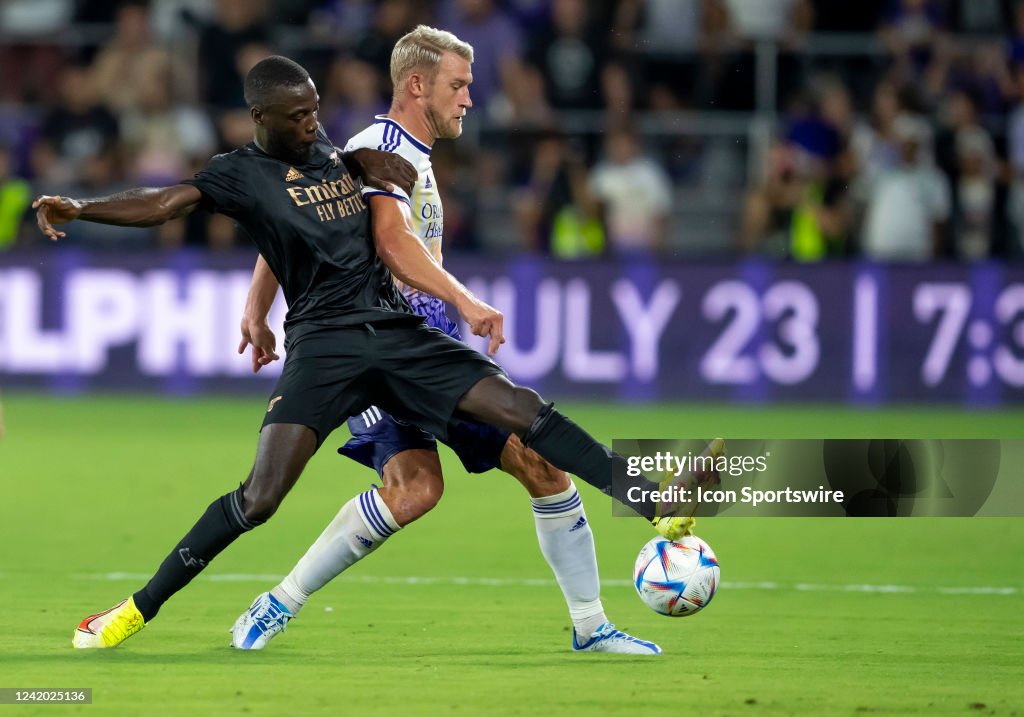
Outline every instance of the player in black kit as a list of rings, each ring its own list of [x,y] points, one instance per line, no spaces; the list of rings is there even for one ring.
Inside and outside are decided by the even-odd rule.
[[[289,59],[276,56],[259,62],[246,77],[245,92],[255,126],[255,140],[245,147],[213,158],[194,178],[167,189],[140,189],[101,199],[85,200],[42,196],[34,202],[41,231],[54,239],[64,235],[52,226],[77,219],[128,226],[150,226],[181,216],[202,205],[235,219],[266,260],[283,289],[289,308],[285,326],[287,357],[260,431],[255,463],[244,484],[214,501],[165,559],[148,584],[115,607],[82,620],[72,640],[75,647],[113,647],[140,630],[167,601],[237,537],[270,519],[326,436],[349,417],[375,405],[442,438],[455,411],[511,431],[552,464],[581,478],[624,503],[628,485],[612,482],[613,464],[624,462],[529,389],[515,386],[491,360],[442,332],[428,327],[409,308],[391,276],[454,305],[475,335],[488,337],[491,355],[503,341],[502,314],[475,297],[432,259],[420,242],[400,234],[374,241],[367,209],[345,161],[319,130],[317,90],[305,70]],[[658,491],[658,485],[640,477],[629,481],[647,491]],[[631,506],[653,519],[657,505]]]

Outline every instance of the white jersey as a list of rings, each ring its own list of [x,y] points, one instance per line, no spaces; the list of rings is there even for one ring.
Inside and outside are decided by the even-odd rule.
[[[393,152],[408,160],[417,169],[418,179],[410,196],[397,186],[391,194],[374,188],[364,187],[361,192],[365,199],[375,195],[391,196],[407,203],[411,210],[413,230],[437,262],[442,264],[443,209],[432,170],[430,156],[431,148],[416,139],[400,124],[384,115],[376,116],[374,123],[350,139],[344,151],[367,148]],[[396,280],[396,284],[403,293],[416,313],[426,316],[432,325],[444,315],[444,304],[440,300],[425,294]]]

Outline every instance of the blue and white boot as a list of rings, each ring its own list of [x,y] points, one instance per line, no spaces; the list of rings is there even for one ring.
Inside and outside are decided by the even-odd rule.
[[[650,655],[657,655],[662,654],[662,650],[657,644],[639,639],[619,630],[611,623],[604,623],[592,634],[587,642],[581,645],[578,641],[574,630],[572,647],[574,651],[583,652],[599,652],[625,654]]]
[[[250,608],[238,618],[231,629],[232,637],[232,647],[245,650],[262,650],[272,638],[285,630],[287,623],[295,617],[288,609],[267,591],[256,597]]]

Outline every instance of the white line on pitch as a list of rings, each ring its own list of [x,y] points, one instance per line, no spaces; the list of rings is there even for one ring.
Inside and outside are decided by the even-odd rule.
[[[936,593],[950,595],[1015,595],[1020,593],[1020,589],[1012,586],[974,586],[966,587],[944,586],[920,586],[876,584],[822,584],[800,583],[791,584],[768,581],[723,581],[721,587],[727,590],[755,590],[778,591],[886,593],[893,594],[924,593]],[[343,581],[366,584],[484,586],[491,587],[547,587],[557,585],[553,579],[539,578],[499,578],[456,576],[351,576],[344,576]],[[197,579],[214,582],[279,583],[285,576],[272,574],[213,573],[201,575]],[[73,574],[72,578],[81,580],[126,581],[143,582],[152,576],[141,573],[111,572]],[[632,580],[606,579],[601,581],[602,586],[611,587],[632,586]]]

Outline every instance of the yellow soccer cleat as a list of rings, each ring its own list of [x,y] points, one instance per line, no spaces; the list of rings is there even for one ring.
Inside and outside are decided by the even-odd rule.
[[[700,469],[694,471],[686,478],[681,480],[670,473],[660,485],[663,490],[671,485],[681,485],[687,488],[692,489],[698,486],[702,488],[716,486],[720,484],[719,472],[716,465],[709,470]],[[714,438],[707,445],[698,458],[704,459],[709,457],[713,459],[713,463],[717,464],[719,458],[725,455],[725,440],[721,438]]]
[[[725,455],[725,441],[721,438],[715,438],[710,441],[700,455],[701,459],[709,457],[713,459],[712,467],[706,471],[703,466],[684,477],[676,476],[670,472],[659,486],[660,490],[664,491],[670,488],[683,488],[691,493],[698,487],[707,489],[720,485],[720,478],[717,466],[718,458]],[[675,540],[686,535],[691,535],[695,521],[693,517],[697,508],[697,503],[667,502],[659,505],[651,522],[660,535],[670,540]]]
[[[693,530],[696,524],[696,519],[691,516],[678,516],[674,517],[655,518],[651,522],[655,529],[660,535],[668,540],[676,541],[685,536],[693,535]]]
[[[105,648],[114,647],[142,629],[145,625],[145,620],[135,605],[133,598],[129,597],[106,611],[89,616],[82,621],[75,632],[72,642],[74,648]]]

